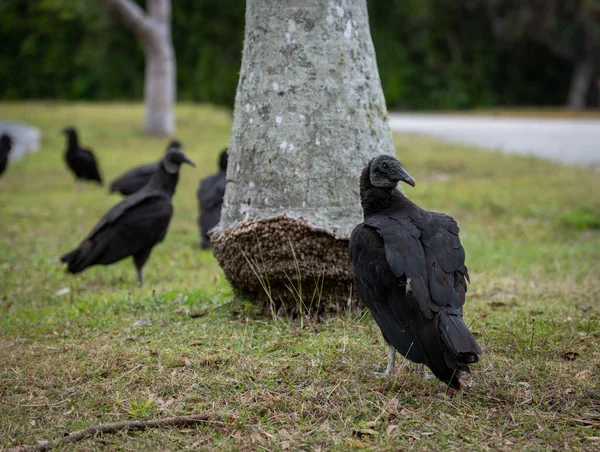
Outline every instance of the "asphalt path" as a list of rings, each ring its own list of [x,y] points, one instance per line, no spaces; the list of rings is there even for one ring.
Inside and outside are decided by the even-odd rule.
[[[38,129],[28,124],[23,123],[11,122],[0,120],[0,135],[7,134],[12,138],[12,148],[9,157],[9,161],[12,162],[17,161],[29,152],[36,151],[38,150],[40,141],[40,133]]]
[[[483,148],[518,154],[533,155],[566,163],[600,168],[600,119],[570,119],[514,118],[504,117],[390,113],[389,122],[393,132],[414,133],[434,137],[447,142],[471,145]]]

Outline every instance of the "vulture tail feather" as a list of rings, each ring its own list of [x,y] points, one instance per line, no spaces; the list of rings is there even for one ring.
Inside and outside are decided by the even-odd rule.
[[[468,364],[476,363],[479,359],[478,355],[482,353],[480,348],[475,339],[462,318],[462,316],[442,311],[440,314],[439,326],[442,339],[451,355],[450,360],[458,362],[460,369],[468,371]]]
[[[81,255],[81,248],[79,247],[60,257],[60,261],[67,264],[67,271],[74,274],[80,272],[85,268],[80,268],[81,266],[80,264],[82,256]]]
[[[98,246],[98,244],[90,241],[86,241],[79,246],[79,247],[64,255],[60,258],[61,262],[66,263],[68,272],[75,274],[81,272],[87,268],[97,263],[97,260],[102,253],[103,248]]]

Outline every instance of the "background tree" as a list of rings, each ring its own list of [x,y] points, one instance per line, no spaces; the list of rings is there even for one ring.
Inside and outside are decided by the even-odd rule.
[[[431,110],[531,106],[565,106],[574,64],[560,58],[541,42],[528,38],[509,41],[494,36],[486,4],[481,0],[369,0],[368,5],[372,36],[377,53],[379,70],[388,108],[409,110]],[[91,0],[47,0],[41,1],[1,0],[0,8],[3,25],[0,30],[0,99],[136,100],[144,96],[144,52],[117,14],[103,14],[100,2]],[[245,2],[240,0],[178,0],[172,3],[172,37],[177,57],[177,100],[208,102],[229,107],[233,105],[239,74],[243,42]],[[597,105],[598,92],[592,89],[587,97],[589,105]]]
[[[324,0],[248,0],[242,65],[236,98],[227,177],[228,181],[221,221],[212,239],[214,252],[234,288],[254,295],[262,305],[280,313],[295,314],[304,309],[322,312],[334,312],[356,304],[352,296],[348,251],[348,240],[352,228],[362,220],[358,186],[360,171],[372,156],[384,153],[393,154],[394,149],[370,34],[365,0],[348,2]]]
[[[147,0],[147,13],[136,3],[132,0],[97,0],[108,9],[116,11],[135,34],[145,53],[145,79],[144,90],[145,112],[144,129],[148,134],[159,135],[169,135],[173,134],[175,126],[173,109],[176,95],[176,76],[175,55],[171,35],[171,0]]]
[[[585,107],[594,80],[600,69],[600,0],[482,0],[487,7],[489,17],[496,35],[512,43],[525,38],[532,39],[544,45],[556,55],[570,63],[573,69],[568,95],[567,105],[573,109],[581,109]]]

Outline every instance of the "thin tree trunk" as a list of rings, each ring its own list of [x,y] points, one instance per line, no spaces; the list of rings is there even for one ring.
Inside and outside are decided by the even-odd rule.
[[[143,44],[146,54],[145,99],[146,112],[145,117],[145,130],[147,134],[170,135],[174,133],[174,123],[173,108],[175,100],[176,80],[175,51],[172,44],[171,31],[171,0],[147,0],[147,10],[153,24],[153,32],[148,40]]]
[[[146,0],[147,14],[134,0],[97,0],[107,8],[117,11],[124,21],[132,30],[144,49],[146,62],[144,95],[145,107],[144,131],[148,134],[162,136],[168,136],[173,134],[175,129],[173,108],[175,100],[176,86],[176,75],[175,54],[172,42],[171,31],[171,0]]]
[[[568,108],[575,110],[581,110],[585,108],[587,103],[587,97],[590,90],[596,69],[593,58],[587,58],[576,63],[572,77],[568,97]]]
[[[234,110],[234,121],[229,151],[228,180],[221,220],[212,237],[214,252],[233,287],[256,297],[261,305],[282,313],[297,314],[301,311],[336,312],[348,306],[356,306],[356,298],[352,296],[347,244],[351,229],[362,220],[358,186],[360,171],[371,158],[382,153],[393,154],[394,150],[369,27],[365,0],[341,1],[319,0],[247,0],[244,51]]]
[[[175,94],[175,82],[176,76],[175,57],[171,46],[158,45],[158,49],[150,48],[146,50],[145,87],[144,91],[145,107],[145,116],[144,129],[148,134],[159,135],[172,135],[175,129],[173,109]]]

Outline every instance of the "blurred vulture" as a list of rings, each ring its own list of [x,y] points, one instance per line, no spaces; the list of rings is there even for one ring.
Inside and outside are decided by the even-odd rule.
[[[67,165],[74,175],[76,182],[83,180],[94,181],[102,185],[102,178],[100,174],[97,162],[95,157],[91,150],[80,147],[76,130],[71,127],[62,130],[67,136],[67,149],[65,153],[65,158]]]
[[[227,153],[227,147],[221,153],[219,157],[219,172],[201,180],[197,193],[199,209],[199,224],[201,244],[202,249],[210,248],[210,239],[207,232],[219,223],[225,190],[226,185]]]
[[[112,182],[109,189],[110,193],[118,192],[126,196],[133,194],[145,186],[159,167],[158,163],[152,163],[135,167],[129,170]]]
[[[0,177],[4,173],[6,169],[8,164],[9,154],[12,148],[12,140],[10,136],[4,133],[0,138]]]
[[[132,255],[141,287],[143,283],[142,269],[155,245],[164,239],[173,214],[172,200],[179,177],[180,166],[184,163],[195,166],[182,151],[180,143],[174,140],[168,147],[166,153],[158,165],[158,169],[145,187],[113,207],[96,225],[77,248],[61,257],[61,261],[67,264],[67,270],[71,273],[78,273],[93,265],[109,265]]]
[[[460,376],[462,371],[469,371],[469,365],[477,362],[481,349],[463,320],[463,308],[469,275],[464,263],[465,253],[459,239],[459,229],[454,219],[443,214],[423,210],[408,199],[396,187],[401,181],[414,186],[415,181],[394,157],[383,155],[372,160],[363,171],[360,180],[360,195],[365,221],[356,226],[352,233],[349,246],[352,268],[358,293],[372,314],[390,348],[386,375],[394,373],[394,349],[413,362],[425,364],[437,378],[455,389],[460,389]]]

